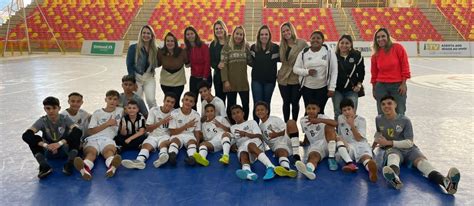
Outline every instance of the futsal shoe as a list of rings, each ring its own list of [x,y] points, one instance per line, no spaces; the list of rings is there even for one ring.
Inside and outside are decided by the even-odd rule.
[[[145,162],[138,160],[122,160],[121,164],[126,168],[131,169],[145,169],[146,165]]]
[[[107,170],[106,175],[106,177],[113,177],[115,174],[117,168],[121,165],[122,159],[120,155],[115,155],[113,158],[111,163]]]
[[[295,178],[297,175],[297,171],[281,166],[276,166],[274,170],[277,175],[282,177],[286,176],[288,177]]]
[[[219,160],[219,162],[225,165],[228,165],[229,163],[229,155],[222,155],[222,156]]]
[[[351,162],[351,163],[345,165],[342,169],[344,172],[350,173],[353,173],[357,171],[358,169],[358,168],[355,164]]]
[[[203,157],[198,153],[194,153],[193,156],[196,162],[201,165],[203,166],[207,166],[209,165],[209,161],[205,158]]]
[[[170,152],[169,155],[169,163],[174,166],[176,166],[177,162],[176,160],[177,158],[177,154],[173,152]]]
[[[45,163],[44,164],[40,164],[39,168],[39,172],[37,176],[37,177],[41,179],[46,177],[50,174],[51,174],[53,170],[49,164]]]
[[[386,180],[387,181],[389,182],[391,186],[398,190],[400,190],[403,186],[403,184],[398,176],[392,168],[388,166],[384,166],[386,167],[383,167],[383,175]]]
[[[335,159],[336,158],[330,158],[332,157],[328,158],[328,162],[329,168],[331,171],[336,171],[338,169],[338,165]]]
[[[266,172],[263,178],[263,180],[269,180],[274,178],[275,176],[274,167],[268,167],[266,170]]]
[[[76,157],[74,160],[74,166],[80,173],[83,179],[89,181],[92,179],[91,171],[89,167],[85,164],[84,165],[84,161],[79,157]]]
[[[68,161],[68,162],[64,164],[62,171],[64,174],[68,176],[72,175],[73,169],[74,168],[73,161]]]
[[[367,165],[369,172],[369,179],[370,181],[375,183],[375,181],[376,183],[378,179],[377,172],[377,168],[376,164],[374,160],[370,160],[367,164]]]
[[[196,161],[193,156],[186,156],[184,160],[187,165],[191,166],[195,166],[196,162]]]
[[[316,176],[315,173],[310,170],[302,161],[297,161],[295,164],[296,167],[298,171],[307,177],[308,179],[313,180],[317,177]]]
[[[155,168],[159,168],[159,167],[167,162],[168,162],[168,161],[170,157],[167,153],[163,153],[165,154],[160,154],[159,158],[153,162],[153,164]]]
[[[257,180],[258,176],[257,174],[248,170],[238,169],[236,172],[236,174],[240,179],[245,180],[249,180],[253,181]]]
[[[460,182],[461,175],[458,169],[454,167],[448,171],[447,180],[448,178],[449,182],[446,188],[447,193],[452,195],[456,193],[457,191],[459,180]]]

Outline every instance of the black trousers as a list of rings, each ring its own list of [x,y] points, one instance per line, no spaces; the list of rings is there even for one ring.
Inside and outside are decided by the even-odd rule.
[[[228,92],[226,93],[227,97],[227,113],[228,117],[230,117],[232,123],[234,123],[234,122],[231,117],[232,117],[231,113],[231,109],[230,109],[232,106],[237,104],[237,94],[239,94],[244,112],[244,120],[247,120],[249,115],[249,91],[241,91],[237,92]]]
[[[180,106],[180,104],[181,96],[184,90],[184,85],[180,86],[175,86],[177,87],[171,86],[169,86],[161,85],[161,88],[164,93],[166,93],[170,92],[175,94],[177,99],[176,100],[174,107],[175,108],[179,108]]]
[[[328,91],[327,86],[319,89],[312,89],[305,87],[304,86],[301,90],[303,96],[305,107],[307,106],[308,102],[312,101],[317,103],[319,105],[320,109],[320,114],[324,114],[325,108],[325,106],[329,98],[327,95]]]
[[[119,135],[114,139],[117,145],[122,147],[121,149],[122,151],[131,150],[139,150],[143,142],[147,137],[146,135],[138,136],[140,137],[136,138],[129,143],[130,144],[125,143],[125,140],[131,136],[133,135],[121,136],[123,135]]]
[[[290,111],[291,109],[292,119],[296,121],[297,121],[300,108],[299,103],[301,96],[300,87],[299,83],[298,85],[288,85],[284,86],[282,85],[278,85],[283,101],[283,113],[285,122],[287,122],[290,118]]]

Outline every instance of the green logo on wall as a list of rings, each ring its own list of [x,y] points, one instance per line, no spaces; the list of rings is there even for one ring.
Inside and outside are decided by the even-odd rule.
[[[91,53],[92,54],[114,54],[115,47],[115,43],[113,42],[92,42]]]

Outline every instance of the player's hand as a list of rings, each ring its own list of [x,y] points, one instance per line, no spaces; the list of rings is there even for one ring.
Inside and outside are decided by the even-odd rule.
[[[167,116],[159,122],[159,126],[160,125],[168,124],[172,119],[172,116],[170,115]]]
[[[53,144],[49,144],[47,147],[48,150],[52,152],[54,153],[52,154],[56,154],[58,149],[62,146],[58,144],[60,143],[51,143]]]
[[[222,123],[215,119],[211,122],[215,125],[216,125],[216,127],[224,129],[225,127]]]
[[[113,114],[106,123],[106,125],[111,126],[116,126],[117,125],[117,121],[113,118]]]
[[[185,124],[185,128],[187,129],[195,126],[198,121],[195,119],[192,120]]]
[[[349,126],[353,127],[355,123],[355,117],[353,116],[348,116],[350,117],[346,117],[346,121],[349,125]]]
[[[268,135],[269,138],[272,139],[278,137],[277,131],[276,133],[273,129],[269,130],[271,131]]]
[[[130,144],[131,141],[133,141],[129,138],[128,137],[125,141],[126,144]]]
[[[308,120],[307,122],[308,126],[310,124],[317,124],[322,123],[322,119],[318,118],[312,118]]]
[[[241,137],[249,137],[247,132],[246,132],[242,130],[236,130],[236,131],[239,135]]]
[[[329,97],[333,97],[334,95],[334,91],[329,90],[327,93],[328,98]]]
[[[362,87],[361,83],[358,83],[357,85],[352,88],[354,92],[358,93]]]
[[[383,137],[380,137],[374,140],[379,144],[379,145],[385,147],[385,146],[389,146],[391,145],[391,141],[387,140],[386,138],[382,136]]]
[[[232,88],[230,82],[229,81],[225,81],[223,86],[224,86],[223,90],[225,91],[223,92],[230,92]]]

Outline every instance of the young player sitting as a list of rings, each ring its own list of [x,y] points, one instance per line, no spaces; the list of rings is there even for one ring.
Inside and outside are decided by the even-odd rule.
[[[159,150],[159,158],[152,164],[157,168],[164,164],[168,161],[169,157],[168,153],[169,139],[170,137],[168,128],[171,117],[171,112],[173,111],[176,99],[175,94],[171,93],[166,93],[163,102],[163,106],[159,107],[154,107],[150,110],[148,120],[147,118],[146,125],[147,131],[150,133],[143,143],[142,147],[138,155],[135,160],[123,160],[122,163],[123,166],[130,169],[144,169],[146,166],[145,162],[149,157],[150,152],[158,148]]]
[[[89,136],[85,139],[84,152],[85,157],[83,161],[79,156],[75,158],[74,163],[75,169],[79,170],[84,180],[91,180],[92,176],[92,170],[94,166],[94,162],[100,152],[104,158],[107,167],[106,176],[111,177],[114,175],[117,168],[121,162],[121,156],[116,154],[116,145],[113,138],[117,135],[118,129],[118,125],[121,119],[123,112],[123,108],[117,107],[118,103],[119,93],[114,90],[109,90],[106,94],[105,103],[106,101],[106,107],[95,111],[92,115],[88,131]]]
[[[273,116],[269,116],[269,111],[267,102],[260,101],[255,104],[255,109],[257,117],[261,120],[260,125],[259,125],[262,132],[263,138],[265,142],[275,154],[277,158],[278,156],[280,166],[275,167],[275,173],[281,176],[287,176],[293,178],[297,176],[297,171],[290,169],[289,161],[288,156],[291,155],[291,143],[286,131],[288,131],[288,133],[293,135],[298,133],[298,129],[294,120],[289,120],[287,124],[280,118]]]
[[[48,97],[43,100],[44,111],[47,113],[39,119],[28,129],[23,133],[22,138],[29,146],[35,158],[38,162],[40,166],[39,169],[38,178],[43,178],[47,176],[52,172],[52,168],[47,162],[46,158],[49,157],[55,158],[62,157],[67,157],[67,161],[63,168],[63,173],[70,175],[72,174],[73,162],[78,153],[78,149],[82,132],[74,123],[70,118],[65,115],[59,114],[60,108],[60,103],[58,99],[54,97]],[[40,131],[42,132],[42,137],[34,134]]]
[[[196,95],[191,92],[186,92],[183,97],[182,102],[183,103],[182,107],[174,110],[171,114],[172,120],[171,118],[169,129],[171,137],[170,140],[171,143],[168,150],[169,156],[169,161],[171,165],[176,165],[176,158],[179,150],[184,144],[187,149],[187,156],[185,159],[185,163],[191,166],[195,165],[195,160],[193,156],[196,151],[196,146],[200,137],[201,125],[199,121],[200,117],[198,113],[191,108],[195,105]]]
[[[223,134],[230,131],[230,124],[224,117],[220,116],[216,116],[216,112],[214,104],[207,104],[205,107],[205,114],[206,120],[202,123],[201,127],[203,135],[204,141],[200,145],[199,149],[199,153],[194,153],[194,157],[196,162],[204,166],[208,166],[209,162],[206,158],[209,151],[213,152],[217,152],[223,149],[223,156],[219,161],[224,164],[228,164],[229,160],[229,153],[231,145],[229,137],[223,137]]]
[[[145,118],[146,119],[148,115],[148,110],[142,98],[136,94],[133,92],[135,92],[137,87],[136,80],[135,76],[131,75],[124,75],[122,78],[122,86],[124,93],[121,93],[119,99],[119,107],[126,108],[127,104],[130,100],[132,100],[136,101],[139,109],[139,111]]]
[[[230,129],[231,133],[225,133],[223,137],[231,138],[229,137],[235,138],[235,143],[238,149],[237,153],[239,160],[242,165],[242,169],[236,170],[236,175],[241,179],[246,179],[254,181],[258,178],[258,175],[251,170],[250,164],[254,162],[257,158],[261,162],[266,166],[266,173],[263,179],[268,180],[274,178],[275,175],[274,170],[274,166],[270,160],[263,151],[263,143],[261,140],[262,136],[261,131],[256,121],[252,120],[245,121],[243,108],[239,105],[235,105],[231,107],[231,111],[232,117],[236,124],[232,125]]]
[[[343,99],[340,104],[340,108],[342,112],[342,114],[338,116],[338,133],[343,139],[347,145],[349,150],[350,160],[354,160],[363,164],[365,169],[369,172],[369,177],[370,181],[375,182],[377,181],[377,167],[375,162],[372,158],[372,150],[366,138],[366,121],[364,117],[355,114],[354,104],[352,100],[348,99]],[[347,165],[342,169],[345,171],[353,171],[351,166]],[[340,142],[341,141],[337,141],[338,147],[342,146]],[[348,157],[342,157],[343,159]]]
[[[227,117],[226,108],[226,107],[223,101],[218,97],[212,95],[211,93],[211,89],[209,85],[206,81],[202,81],[199,86],[199,94],[201,95],[202,99],[201,110],[201,114],[203,118],[203,120],[206,120],[206,116],[205,107],[208,104],[213,104],[215,108],[215,116]]]
[[[119,135],[115,139],[116,144],[121,147],[121,151],[132,150],[136,150],[140,149],[140,146],[146,138],[145,122],[145,118],[139,113],[138,104],[135,100],[130,100],[127,104],[125,113],[122,118],[119,126],[120,130]]]
[[[319,162],[327,156],[328,156],[329,170],[337,170],[337,163],[335,159],[336,145],[336,141],[337,139],[335,129],[334,129],[337,125],[336,121],[323,114],[319,114],[320,108],[318,104],[314,102],[308,102],[306,109],[307,116],[301,118],[300,121],[302,129],[308,139],[310,144],[308,158],[306,166],[302,161],[297,161],[295,164],[298,171],[305,175],[309,179],[313,180],[317,177],[314,172]],[[338,152],[348,156],[347,151],[345,147],[340,147]]]
[[[383,167],[383,177],[395,188],[400,190],[403,185],[399,177],[400,171],[399,165],[404,162],[411,164],[417,168],[426,177],[431,181],[442,186],[448,194],[456,194],[461,175],[457,168],[453,167],[448,172],[447,177],[445,177],[437,171],[435,169],[423,154],[413,141],[414,136],[411,122],[409,118],[403,115],[395,113],[397,105],[394,96],[386,96],[381,99],[381,105],[383,113],[376,118],[376,130],[375,141],[385,152],[385,157],[386,166]]]
[[[69,108],[66,109],[61,112],[61,114],[66,115],[81,129],[82,133],[81,141],[82,140],[86,137],[87,126],[88,127],[90,120],[91,114],[84,110],[81,107],[83,103],[83,97],[80,93],[74,92],[73,92],[68,95],[68,100]]]

